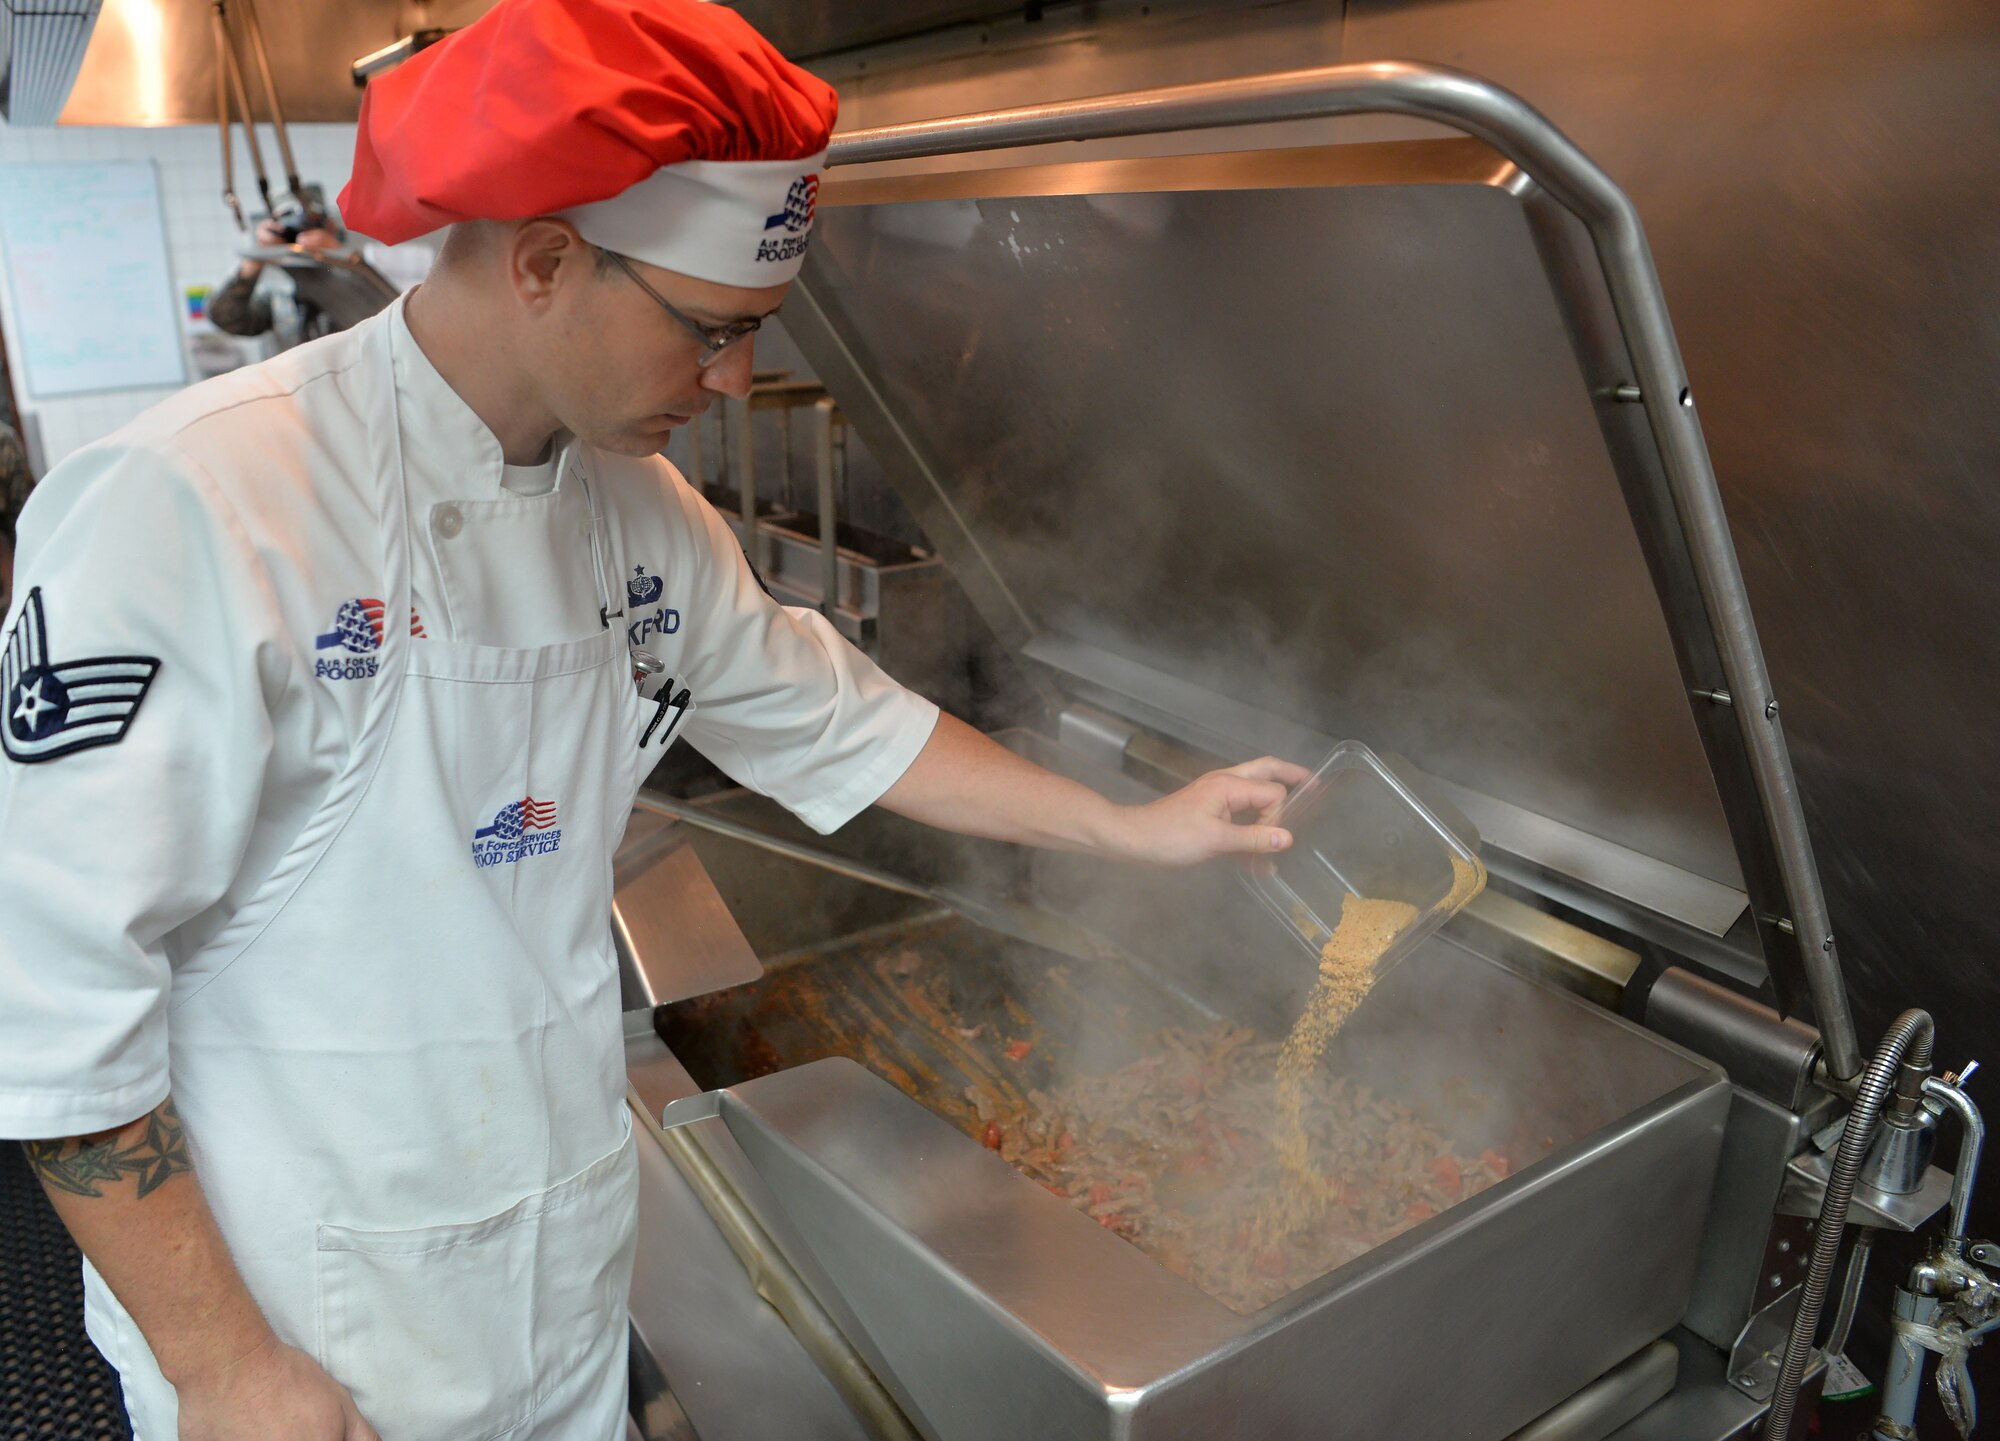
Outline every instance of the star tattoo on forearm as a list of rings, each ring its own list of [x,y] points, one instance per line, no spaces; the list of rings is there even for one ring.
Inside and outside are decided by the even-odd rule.
[[[102,1185],[116,1185],[126,1176],[137,1177],[137,1197],[145,1198],[174,1175],[193,1169],[175,1103],[170,1099],[149,1115],[143,1137],[120,1151],[113,1140],[95,1142],[74,1138],[22,1142],[24,1152],[31,1169],[49,1188],[88,1199],[103,1196]]]

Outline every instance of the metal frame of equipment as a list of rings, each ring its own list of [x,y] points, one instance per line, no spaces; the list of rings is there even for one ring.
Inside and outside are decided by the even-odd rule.
[[[1666,303],[1637,211],[1619,188],[1548,120],[1517,96],[1468,74],[1437,66],[1385,63],[1314,69],[884,127],[835,137],[827,156],[829,168],[1013,147],[1375,113],[1393,113],[1444,124],[1488,144],[1544,189],[1589,231],[1629,354],[1634,382],[1600,398],[1608,407],[1642,406],[1652,441],[1659,494],[1627,494],[1628,506],[1647,553],[1687,689],[1744,867],[1758,935],[1783,1011],[1797,1014],[1808,999],[1826,1042],[1827,1069],[1837,1081],[1854,1078],[1862,1065],[1835,944],[1770,681]],[[809,265],[798,284],[788,325],[826,327]],[[868,404],[867,379],[858,366],[837,381],[849,410]],[[1714,722],[1717,711],[1729,711],[1734,724]]]
[[[1964,1355],[2000,1322],[2000,1289],[1981,1268],[1997,1256],[1964,1233],[1984,1127],[1957,1074],[1931,1075],[1931,1018],[1909,1011],[1891,1029],[1865,1070],[1769,677],[1671,322],[1638,214],[1623,192],[1549,121],[1516,96],[1468,74],[1436,66],[1387,63],[1330,67],[881,127],[836,137],[827,165],[850,166],[1046,144],[1385,112],[1442,124],[1484,142],[1586,229],[1614,312],[1624,379],[1592,397],[1662,609],[1751,900],[1755,932],[1782,1015],[1682,971],[1668,971],[1642,1010],[1648,1028],[1728,1066],[1736,1087],[1697,1292],[1708,1313],[1664,1343],[1654,1342],[1519,1435],[1653,1438],[1746,1435],[1761,1413],[1767,1438],[1794,1436],[1799,1399],[1822,1362],[1845,1342],[1876,1228],[1916,1229],[1943,1204],[1944,1178],[1927,1165],[1939,1121],[1953,1113],[1964,1127],[1948,1228],[1896,1293],[1896,1347],[1878,1436],[1906,1441],[1927,1352],[1940,1355],[1938,1385],[1948,1408],[1969,1391]],[[846,1198],[869,1189],[863,1173],[831,1174],[797,1138],[820,1127],[819,1100],[887,1116],[866,1083],[827,1071],[803,1120],[796,1088],[690,1094],[689,1077],[647,1036],[635,1039],[634,1105],[650,1120],[675,1101],[653,1133],[683,1173],[696,1142],[683,1128],[728,1119],[735,1140],[712,1180],[755,1193],[764,1171],[803,1196],[829,1181]],[[922,518],[950,554],[977,553],[926,461],[838,334],[808,263],[786,318],[792,331],[813,336],[816,366],[891,470],[936,492],[941,504]],[[892,890],[941,902],[1000,932],[1048,941],[1049,922],[771,835],[689,804],[649,797],[642,808]],[[1826,1353],[1812,1345],[1851,1215],[1859,1222]],[[839,1367],[871,1363],[898,1401],[903,1383],[869,1356],[840,1351]],[[1017,605],[1011,618],[1016,642],[1036,627]],[[840,1296],[842,1283],[814,1273],[803,1284]],[[1757,1295],[1728,1295],[1741,1274],[1753,1276]],[[1789,1019],[1810,1004],[1818,1031]],[[1839,1098],[1852,1106],[1835,1126]]]

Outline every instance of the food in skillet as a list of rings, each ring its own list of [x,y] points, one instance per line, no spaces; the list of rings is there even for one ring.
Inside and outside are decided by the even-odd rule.
[[[1466,1154],[1408,1109],[1341,1075],[1309,1074],[1300,1081],[1300,1120],[1308,1163],[1320,1181],[1325,1203],[1287,1209],[1288,1222],[1259,1234],[1273,1189],[1283,1184],[1272,1115],[1272,1085],[1282,1048],[1245,1028],[1220,1024],[1202,1030],[1166,1029],[1151,1054],[1108,1073],[1078,1078],[1052,1091],[1030,1090],[1024,1107],[1007,1106],[976,1087],[966,1093],[978,1113],[977,1134],[1014,1165],[1227,1306],[1247,1314],[1506,1176],[1510,1162],[1496,1150]]]
[[[1151,1054],[1107,1074],[1083,1077],[1049,1092],[1029,1091],[1026,1107],[1010,1107],[969,1087],[984,1144],[1231,1308],[1247,1314],[1507,1176],[1510,1162],[1493,1149],[1466,1156],[1412,1111],[1320,1066],[1324,1051],[1372,990],[1379,962],[1418,913],[1407,903],[1349,895],[1322,953],[1313,991],[1287,1038],[1274,1044],[1243,1028],[1220,1024],[1200,1032],[1168,1028]],[[1456,890],[1477,889],[1478,872],[1454,858]]]

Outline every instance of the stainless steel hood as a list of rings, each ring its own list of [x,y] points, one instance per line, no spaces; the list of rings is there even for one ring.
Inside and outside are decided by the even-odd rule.
[[[0,0],[0,24],[12,32],[12,48],[0,30],[0,103],[10,124],[153,126],[214,123],[217,110],[211,7],[203,0]],[[263,6],[260,13],[287,119],[297,122],[352,121],[358,113],[360,94],[349,73],[350,62],[399,38],[402,7],[397,0],[344,0],[334,3],[286,3]]]
[[[1023,651],[1093,695],[1214,750],[1273,749],[1312,761],[1335,738],[1355,735],[1404,752],[1434,774],[1510,806],[1468,810],[1490,840],[1524,840],[1525,810],[1569,829],[1573,859],[1599,852],[1596,879],[1720,936],[1743,914],[1742,878],[1654,593],[1526,207],[1510,190],[1519,172],[1482,144],[1460,141],[1099,162],[828,183],[811,290],[827,296],[879,391],[923,429],[938,480],[978,552],[964,557],[953,530],[919,494],[919,518]]]
[[[1858,1065],[1790,767],[1684,370],[1635,213],[1620,192],[1536,114],[1465,76],[1385,64],[1195,86],[864,132],[835,141],[816,243],[786,315],[787,326],[998,635],[1065,692],[1212,753],[1280,750],[1311,762],[1332,738],[1356,737],[1402,753],[1447,784],[1509,875],[1568,903],[1666,923],[1675,949],[1730,930],[1727,949],[1770,977],[1787,1012],[1813,998],[1840,1069]],[[1381,97],[1476,139],[872,175],[870,162],[1050,141],[1353,112]]]

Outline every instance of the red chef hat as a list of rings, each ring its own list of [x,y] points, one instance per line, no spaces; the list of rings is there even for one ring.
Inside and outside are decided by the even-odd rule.
[[[371,82],[363,98],[352,177],[338,199],[345,225],[385,243],[405,241],[458,221],[560,215],[593,244],[699,278],[747,288],[781,283],[797,273],[809,237],[821,163],[838,107],[832,87],[787,61],[731,9],[698,0],[503,0],[477,22]]]

